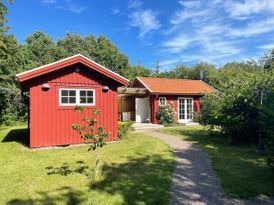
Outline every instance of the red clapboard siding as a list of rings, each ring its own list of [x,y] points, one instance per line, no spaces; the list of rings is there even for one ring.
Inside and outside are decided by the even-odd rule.
[[[150,96],[151,106],[151,122],[153,123],[157,123],[157,121],[156,114],[159,108],[159,97],[166,97],[166,102],[167,104],[171,104],[172,102],[175,111],[176,113],[176,119],[178,119],[178,98],[181,97],[191,97],[193,98],[194,108],[194,112],[199,112],[200,110],[200,100],[201,96],[192,96],[186,95],[188,96],[180,95],[152,95]]]
[[[48,146],[74,144],[81,143],[83,142],[78,133],[72,129],[72,123],[80,123],[80,122],[84,115],[90,115],[92,107],[100,110],[101,114],[97,116],[98,122],[98,126],[104,126],[110,134],[109,140],[117,140],[118,129],[117,120],[118,111],[117,98],[117,87],[121,85],[110,78],[88,68],[85,65],[78,63],[44,75],[33,79],[27,83],[30,88],[30,148]],[[95,106],[91,106],[85,107],[85,111],[81,113],[74,111],[75,106],[59,106],[59,88],[80,88],[95,89]],[[46,83],[50,85],[50,89],[46,91],[42,90],[42,84]],[[102,92],[102,86],[107,86],[110,88],[108,92]],[[75,72],[77,67],[81,71]]]

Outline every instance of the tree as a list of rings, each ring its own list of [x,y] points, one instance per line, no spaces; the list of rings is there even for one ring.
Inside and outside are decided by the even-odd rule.
[[[96,52],[95,57],[96,62],[97,62],[110,69],[113,71],[123,75],[126,73],[129,68],[129,64],[127,56],[126,56],[120,52],[116,46],[109,40],[104,36],[100,35],[98,39],[97,40]]]
[[[71,56],[77,54],[81,54],[86,56],[94,60],[95,45],[96,43],[95,38],[91,35],[85,38],[87,38],[89,43],[88,42],[88,47],[86,42],[79,34],[75,33],[76,34],[67,33],[65,37],[63,39],[59,39],[57,42],[57,46],[60,50],[64,51],[64,56],[62,57],[66,57]]]
[[[130,66],[129,68],[124,75],[125,76],[130,80],[134,80],[135,78],[139,76],[140,78],[140,76],[144,77],[148,77],[151,76],[152,72],[151,70],[141,65],[137,65],[135,66]]]
[[[271,50],[265,54],[265,55],[262,59],[262,60],[264,64],[264,69],[269,70],[269,71],[274,70],[274,49]]]
[[[13,3],[13,0],[5,0],[7,1],[0,0],[0,36],[1,38],[3,34],[6,33],[7,29],[8,31],[8,27],[5,27],[5,25],[7,21],[7,20],[5,16],[8,14],[8,10],[5,4],[3,3],[6,2],[7,2],[11,4]],[[1,42],[2,39],[0,39],[0,42]],[[0,44],[0,48],[2,45]]]
[[[50,63],[55,61],[58,60],[56,54],[56,46],[51,37],[40,31],[36,31],[28,36],[25,40],[26,44],[27,56],[28,63],[27,61],[28,67],[27,65],[28,69],[36,67]]]
[[[86,116],[85,115],[81,122],[85,124],[73,124],[72,127],[75,130],[80,134],[81,138],[85,140],[86,143],[92,143],[89,148],[88,151],[92,150],[96,151],[96,154],[95,165],[92,171],[92,175],[94,180],[98,180],[100,176],[100,171],[99,173],[100,165],[100,151],[106,144],[106,138],[108,138],[109,134],[102,125],[97,128],[97,125],[96,127],[97,121],[96,116],[100,114],[100,110],[96,109],[92,109],[91,114],[91,116]],[[76,107],[75,110],[77,112],[83,112],[85,108],[81,107]]]

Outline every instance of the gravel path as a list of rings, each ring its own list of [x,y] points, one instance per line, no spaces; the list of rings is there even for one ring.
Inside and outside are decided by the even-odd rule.
[[[190,205],[195,204],[199,205],[206,204],[273,204],[274,201],[267,198],[263,198],[252,200],[247,201],[228,198],[223,191],[220,185],[219,179],[216,176],[211,164],[211,161],[208,155],[203,151],[190,143],[179,138],[171,135],[160,133],[154,130],[150,129],[151,130],[143,130],[146,134],[159,139],[170,145],[174,152],[176,157],[176,166],[173,174],[173,178],[171,188],[171,198],[170,205],[179,205],[186,204]]]

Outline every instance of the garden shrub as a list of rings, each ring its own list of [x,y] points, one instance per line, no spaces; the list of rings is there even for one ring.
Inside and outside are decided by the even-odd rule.
[[[166,125],[172,124],[176,121],[175,120],[176,113],[174,109],[173,104],[170,104],[166,105],[161,105],[158,110],[156,114],[156,118],[159,122],[160,123]]]
[[[119,139],[121,139],[127,136],[130,131],[131,131],[133,123],[132,121],[128,122],[124,122],[120,121],[118,123],[118,135]]]
[[[27,119],[27,108],[23,102],[23,100],[20,94],[10,91],[12,90],[6,89],[1,89],[0,87],[0,125],[10,125],[16,123],[14,122],[26,121]]]
[[[201,105],[201,112],[197,118],[199,123],[208,126],[218,126],[224,132],[231,142],[250,142],[257,143],[258,141],[259,115],[260,103],[258,91],[259,86],[264,91],[273,77],[262,70],[256,70],[251,72],[251,71],[241,75],[226,83],[222,93],[216,93],[210,94],[202,98]]]
[[[264,136],[266,144],[266,151],[268,163],[270,166],[274,167],[274,82],[271,89],[269,93],[268,94],[265,102],[262,107],[262,110],[260,120],[261,125],[263,129],[265,135]]]

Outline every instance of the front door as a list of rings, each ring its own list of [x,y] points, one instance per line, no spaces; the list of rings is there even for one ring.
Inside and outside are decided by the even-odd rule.
[[[150,120],[150,111],[149,98],[136,98],[135,101],[136,99],[135,103],[136,109],[135,108],[136,114],[136,122],[143,123],[148,123]]]
[[[193,120],[193,98],[178,98],[178,121],[181,122],[188,122]]]

